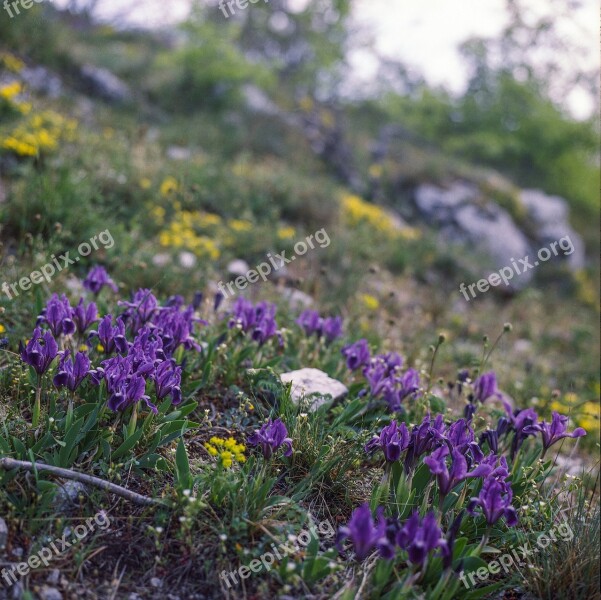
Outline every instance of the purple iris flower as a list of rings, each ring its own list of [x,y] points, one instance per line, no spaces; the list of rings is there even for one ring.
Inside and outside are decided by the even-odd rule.
[[[70,335],[75,332],[76,326],[72,318],[73,310],[67,298],[64,294],[60,297],[55,293],[51,297],[41,314],[38,318],[37,325],[46,323],[56,338],[62,335]]]
[[[445,427],[442,415],[438,415],[433,421],[429,414],[423,420],[421,424],[413,427],[411,434],[411,438],[404,465],[407,472],[411,472],[416,468],[418,458],[426,453],[431,451],[434,447],[440,446],[444,440],[444,433]]]
[[[449,450],[447,446],[441,446],[423,461],[429,468],[432,474],[436,475],[440,498],[446,497],[454,487],[467,478],[482,477],[489,475],[492,471],[492,467],[487,464],[481,464],[472,471],[468,472],[467,462],[465,457],[456,449],[451,450],[451,466],[449,470],[446,459],[449,454]]]
[[[373,397],[376,398],[388,390],[392,383],[389,377],[389,372],[386,363],[379,357],[375,357],[370,360],[369,364],[364,367],[363,374],[367,381],[370,387],[370,392]]]
[[[250,332],[253,340],[258,341],[261,346],[269,339],[277,333],[277,324],[275,320],[276,306],[270,303],[260,302],[256,305],[242,297],[239,297],[234,304],[232,317],[229,322],[228,327],[231,328],[238,326],[245,332]]]
[[[132,332],[135,334],[146,324],[153,318],[159,309],[158,302],[156,298],[149,289],[139,289],[134,295],[131,302],[121,301],[117,304],[128,307],[122,316],[123,320],[127,322]]]
[[[176,366],[174,360],[165,360],[157,366],[152,378],[154,380],[157,399],[161,400],[171,394],[172,404],[175,405],[180,404],[182,399],[180,386],[181,382],[181,374],[182,370],[181,366]]]
[[[78,333],[83,335],[85,332],[91,325],[99,320],[97,307],[95,303],[91,302],[86,306],[82,297],[77,305],[72,311],[72,317],[77,329]]]
[[[296,322],[303,330],[308,337],[315,334],[319,337],[322,333],[323,321],[318,312],[313,310],[304,310],[296,321]]]
[[[340,317],[328,317],[323,320],[323,324],[322,331],[327,343],[329,344],[339,338],[342,334],[343,319]]]
[[[404,400],[408,396],[413,394],[419,390],[420,381],[419,380],[419,373],[415,369],[409,368],[403,375],[400,380],[401,387],[400,390],[400,401]]]
[[[392,421],[390,424],[382,429],[379,436],[375,436],[365,445],[365,451],[369,453],[374,452],[377,448],[381,448],[387,462],[394,462],[399,460],[401,453],[408,448],[410,439],[410,434],[404,422],[399,426],[396,421]]]
[[[130,355],[125,357],[118,355],[102,362],[102,367],[90,372],[93,383],[99,384],[104,378],[109,396],[107,404],[112,411],[122,411],[142,400],[153,413],[158,414],[158,409],[150,400],[149,396],[145,394],[146,382],[145,378],[140,372],[136,372],[133,367],[133,359]]]
[[[499,398],[500,394],[498,390],[496,375],[494,371],[490,371],[479,376],[474,383],[474,394],[476,399],[483,403],[488,399],[494,396],[495,397]]]
[[[508,526],[515,526],[518,520],[516,511],[511,504],[512,498],[511,486],[505,486],[494,477],[490,476],[485,479],[478,497],[470,500],[467,510],[470,514],[475,515],[479,506],[488,525],[492,526],[503,516]]]
[[[413,564],[423,566],[430,552],[435,549],[444,545],[445,541],[435,515],[433,512],[430,512],[421,520],[419,514],[416,510],[402,527],[397,536],[397,544],[408,552],[409,561]]]
[[[195,322],[204,322],[194,316],[194,310],[192,306],[188,306],[185,310],[181,311],[179,307],[162,307],[152,320],[152,325],[156,330],[163,343],[163,349],[167,357],[171,357],[181,345],[187,350],[201,351],[201,347],[193,337]]]
[[[149,396],[145,395],[146,380],[140,375],[136,374],[131,377],[120,382],[119,388],[110,397],[108,401],[108,406],[114,411],[122,411],[135,404],[140,400],[144,400],[147,406],[151,409],[153,413],[157,414],[158,410],[156,406],[150,402]]]
[[[367,364],[370,359],[370,353],[368,343],[366,339],[361,339],[354,343],[345,347],[341,351],[346,360],[347,368],[352,371],[353,371]]]
[[[292,455],[292,440],[288,436],[287,428],[283,422],[279,418],[274,421],[270,420],[264,424],[248,438],[247,443],[252,446],[260,446],[263,454],[264,458],[269,459],[273,454],[277,450],[282,446],[285,446],[284,456],[288,457]]]
[[[214,297],[214,301],[213,305],[214,313],[218,311],[225,297],[223,293],[218,291],[215,295]],[[197,310],[200,305],[199,301],[198,306],[195,307]]]
[[[86,377],[90,369],[90,361],[85,352],[78,352],[75,356],[75,360],[71,359],[69,350],[61,353],[61,356],[56,374],[53,381],[56,388],[67,387],[72,393],[76,390]]]
[[[43,335],[40,328],[36,327],[30,340],[25,347],[21,341],[19,345],[21,359],[26,363],[33,367],[37,374],[41,376],[47,371],[51,364],[58,354],[58,346],[51,332],[46,330]]]
[[[515,432],[511,448],[511,458],[513,459],[529,435],[536,435],[537,431],[530,430],[530,426],[537,424],[538,417],[537,413],[531,408],[528,409],[515,410],[513,414],[510,412],[508,413],[511,421],[511,428]]]
[[[98,331],[94,331],[90,332],[90,338],[97,337],[104,350],[105,355],[109,355],[116,351],[120,353],[127,353],[129,345],[125,336],[125,326],[121,318],[117,318],[115,327],[112,324],[112,317],[109,313],[99,322]]]
[[[450,449],[457,449],[467,459],[469,469],[472,464],[481,462],[484,457],[484,455],[479,445],[475,440],[475,435],[470,422],[465,419],[459,419],[448,426],[447,430],[445,434],[447,444]]]
[[[264,345],[267,341],[277,333],[277,325],[274,316],[271,312],[270,314],[265,314],[257,324],[254,329],[251,336],[253,340],[258,342],[260,346]]]
[[[96,295],[98,295],[104,286],[110,287],[114,292],[118,292],[118,288],[114,282],[109,276],[104,267],[100,266],[93,266],[89,272],[83,282],[83,287]]]
[[[356,558],[360,561],[364,560],[376,547],[380,550],[381,555],[390,559],[394,549],[389,540],[387,534],[387,522],[383,515],[384,508],[379,506],[375,523],[368,504],[366,502],[354,510],[347,525],[340,528],[337,538],[337,546],[345,539],[350,539],[352,543]]]
[[[578,438],[586,435],[586,431],[582,427],[577,427],[572,433],[568,433],[567,429],[569,418],[556,412],[552,412],[552,421],[550,424],[545,421],[525,427],[523,431],[527,434],[535,434],[541,431],[543,447],[543,457],[552,445],[564,438]]]
[[[494,454],[498,454],[498,449],[499,435],[497,430],[487,430],[480,435],[479,442],[481,446],[485,441],[487,443],[489,448]]]

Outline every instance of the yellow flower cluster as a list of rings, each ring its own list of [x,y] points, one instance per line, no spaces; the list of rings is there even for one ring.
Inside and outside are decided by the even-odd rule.
[[[25,67],[25,63],[18,58],[14,55],[3,51],[0,55],[0,62],[4,67],[10,71],[17,73],[21,71]]]
[[[21,83],[15,81],[9,84],[0,87],[0,100],[2,100],[12,108],[24,115],[28,115],[32,107],[31,103],[18,100],[17,98],[23,91]]]
[[[172,220],[168,227],[159,233],[159,242],[163,247],[186,248],[201,257],[208,257],[215,260],[221,255],[220,250],[215,241],[211,238],[196,231],[206,229],[221,224],[221,219],[218,215],[197,211],[190,211],[182,210],[180,203],[174,203],[175,212]],[[158,206],[151,209],[151,214],[158,224],[163,224],[166,210],[162,207]]]
[[[232,437],[225,439],[217,437],[213,437],[203,445],[210,455],[218,458],[224,468],[230,468],[234,462],[243,463],[246,461],[246,457],[244,456],[245,446],[239,443]]]
[[[76,120],[66,119],[59,114],[52,111],[46,111],[32,116],[12,131],[5,137],[0,137],[1,147],[15,153],[20,156],[37,156],[42,152],[55,150],[60,140],[72,141],[78,124]]]
[[[286,226],[279,229],[278,228],[277,234],[278,238],[282,240],[292,239],[296,236],[296,232],[295,228],[290,226]]]
[[[174,177],[168,176],[170,177],[165,178],[161,184],[159,190],[162,197],[168,197],[175,192],[179,191],[180,187],[178,182]]]
[[[248,221],[244,220],[237,219],[233,219],[228,222],[228,227],[232,230],[236,232],[243,232],[248,231],[252,229],[252,223]]]
[[[359,227],[363,222],[367,224],[377,231],[391,237],[400,237],[406,239],[418,239],[421,235],[418,229],[407,227],[400,228],[394,221],[393,217],[386,211],[382,208],[374,204],[366,202],[358,196],[352,195],[347,195],[342,198],[343,220],[351,227]]]
[[[6,330],[6,329],[3,324],[0,323],[0,334],[4,333]]]

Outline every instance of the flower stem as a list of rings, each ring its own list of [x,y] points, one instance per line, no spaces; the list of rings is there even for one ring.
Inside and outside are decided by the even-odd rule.
[[[42,388],[41,383],[41,376],[38,375],[36,390],[34,407],[33,411],[32,424],[34,428],[38,426],[41,410],[41,392]]]

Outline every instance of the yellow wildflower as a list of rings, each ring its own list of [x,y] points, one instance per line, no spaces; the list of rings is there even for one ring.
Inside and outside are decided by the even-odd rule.
[[[278,229],[277,234],[278,238],[282,240],[290,239],[295,237],[296,233],[295,227],[287,226]]]
[[[139,180],[139,185],[141,189],[146,190],[151,188],[152,182],[149,178],[145,177],[144,177]]]
[[[228,221],[228,226],[233,230],[237,232],[241,232],[248,231],[252,229],[252,224],[248,221],[236,219]]]
[[[163,197],[167,197],[176,192],[179,191],[179,185],[176,179],[170,176],[165,178],[161,184],[160,189],[160,193]]]
[[[6,329],[3,324],[0,323],[0,334],[5,332],[6,330]]]
[[[379,302],[377,298],[371,295],[367,294],[362,294],[361,299],[366,308],[370,310],[377,310],[380,306]]]
[[[0,62],[2,62],[7,69],[13,72],[19,72],[25,67],[25,63],[18,58],[12,54],[8,53],[0,53]]]

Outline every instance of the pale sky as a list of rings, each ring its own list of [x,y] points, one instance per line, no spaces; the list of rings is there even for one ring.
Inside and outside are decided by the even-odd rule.
[[[372,34],[378,55],[399,59],[424,74],[429,83],[444,86],[455,92],[460,92],[466,81],[466,69],[457,50],[458,44],[471,36],[493,36],[499,33],[505,22],[504,0],[371,0],[356,0],[353,18],[357,24],[368,29]],[[101,13],[110,18],[118,14],[127,14],[128,22],[140,26],[155,27],[179,21],[187,15],[189,0],[171,0],[167,3],[161,0],[100,0]],[[597,0],[583,0],[581,9],[572,13],[575,18],[576,26],[566,20],[559,23],[560,32],[570,40],[576,40],[589,49],[588,56],[581,58],[586,68],[599,68],[599,8]],[[359,52],[348,57],[355,70],[357,84],[368,84],[377,66],[367,52]],[[576,88],[566,100],[571,112],[578,118],[588,117],[595,108],[589,96]],[[552,0],[529,0],[526,4],[533,14],[548,14]],[[289,0],[300,8],[306,0]],[[66,4],[68,0],[52,0],[59,5]],[[566,63],[566,70],[572,66]],[[251,4],[246,10],[252,10]]]

